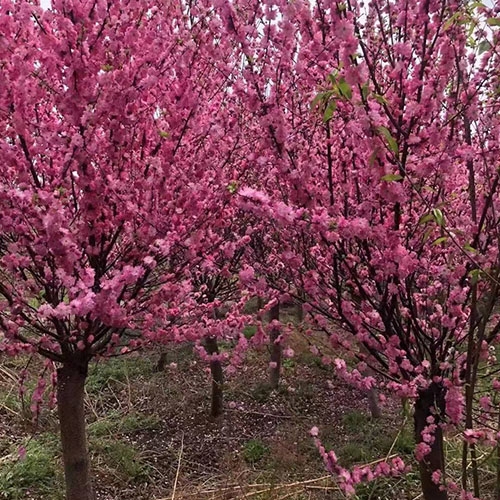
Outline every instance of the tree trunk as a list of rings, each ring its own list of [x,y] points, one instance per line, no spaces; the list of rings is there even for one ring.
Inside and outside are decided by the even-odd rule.
[[[377,419],[381,417],[381,411],[378,400],[378,393],[377,388],[373,387],[369,389],[368,394],[368,405],[371,415],[372,419]]]
[[[301,287],[296,294],[299,296],[300,300],[296,305],[297,309],[297,318],[299,322],[303,322],[304,318],[304,311],[303,306],[306,296],[304,291]]]
[[[212,380],[211,411],[211,416],[214,418],[221,416],[223,412],[223,370],[220,360],[210,360],[210,368]],[[209,355],[215,354],[219,354],[217,339],[214,337],[207,337],[205,341],[205,346]]]
[[[64,364],[57,372],[58,377],[57,390],[57,401],[65,476],[66,492],[66,500],[94,500],[90,476],[90,466],[87,443],[84,409],[84,387],[87,374],[88,362],[84,361],[79,363],[74,361]]]
[[[165,368],[167,360],[167,353],[166,351],[162,351],[160,354],[156,367],[156,371],[159,372],[163,372]]]
[[[280,376],[282,348],[280,342],[276,342],[281,332],[279,328],[271,328],[270,335],[270,349],[271,351],[270,360],[273,365],[270,369],[270,386],[274,389],[278,388]],[[280,310],[279,301],[270,309],[269,316],[269,321],[271,322],[275,320],[279,321],[280,315]]]
[[[432,477],[433,472],[440,471],[444,476],[445,463],[444,459],[443,438],[442,428],[437,425],[430,453],[419,463],[421,483],[423,496],[424,500],[447,500],[448,496],[446,490],[441,492],[440,485],[433,482]],[[417,444],[423,442],[422,432],[428,424],[427,419],[431,415],[434,419],[434,423],[440,424],[440,416],[445,413],[445,390],[440,384],[432,383],[427,389],[419,391],[418,397],[415,403],[414,421],[415,439]]]
[[[371,387],[367,393],[368,401],[368,405],[369,409],[372,419],[376,419],[382,416],[381,410],[379,404],[378,392],[376,387]],[[362,374],[365,377],[374,376],[373,371],[368,365]],[[361,352],[368,356],[369,352],[363,344],[361,344]]]

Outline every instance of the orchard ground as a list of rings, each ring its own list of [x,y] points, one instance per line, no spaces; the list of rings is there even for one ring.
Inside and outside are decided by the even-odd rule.
[[[225,415],[220,421],[209,419],[210,381],[204,363],[193,354],[191,346],[167,346],[167,368],[162,373],[154,370],[160,351],[152,349],[92,365],[87,385],[86,409],[91,455],[98,499],[240,499],[264,500],[345,498],[336,482],[329,477],[309,434],[311,427],[318,426],[324,446],[334,448],[342,465],[367,464],[398,453],[415,471],[402,478],[380,480],[360,487],[357,494],[359,499],[411,499],[419,497],[419,483],[412,452],[414,445],[410,413],[404,409],[399,401],[389,398],[382,404],[383,418],[370,420],[366,395],[335,378],[334,373],[309,352],[306,340],[297,333],[289,339],[296,356],[284,361],[280,389],[272,392],[267,383],[268,348],[249,352],[247,362],[236,375],[228,378],[225,387]],[[16,374],[28,360],[3,360],[0,369],[0,498],[57,500],[63,498],[63,482],[56,414],[45,408],[35,429],[32,424],[28,397],[20,401]],[[459,441],[448,435],[447,446],[451,473],[459,471]],[[481,468],[486,482],[494,482],[494,459],[484,455]],[[18,450],[26,446],[26,457],[20,460]]]

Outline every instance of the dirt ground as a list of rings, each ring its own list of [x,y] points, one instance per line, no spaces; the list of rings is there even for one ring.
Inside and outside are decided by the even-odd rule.
[[[333,447],[343,464],[367,463],[398,453],[411,462],[412,439],[399,402],[389,399],[382,405],[383,417],[376,420],[370,420],[366,395],[336,379],[333,372],[312,355],[301,337],[297,334],[289,341],[297,356],[285,360],[279,390],[272,391],[267,383],[268,348],[248,353],[248,358],[242,369],[225,381],[225,416],[215,421],[209,417],[210,399],[210,381],[205,364],[193,354],[190,346],[167,346],[167,368],[162,372],[154,371],[159,351],[153,350],[92,365],[87,385],[87,415],[91,456],[98,499],[222,499],[320,499],[344,497],[334,480],[329,477],[309,434],[313,426],[319,426],[321,439],[327,448]],[[4,360],[0,374],[0,456],[0,489],[4,498],[62,499],[62,477],[56,419],[53,411],[44,410],[35,430],[30,420],[29,401],[22,406],[17,395],[15,375],[19,366]],[[409,478],[375,483],[362,488],[357,498],[414,498],[415,484],[410,473]],[[27,458],[19,460],[15,449],[27,444]]]

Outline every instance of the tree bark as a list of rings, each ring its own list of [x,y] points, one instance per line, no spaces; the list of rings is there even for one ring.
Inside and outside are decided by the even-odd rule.
[[[159,372],[163,372],[165,368],[167,360],[167,352],[163,351],[160,354],[156,367],[156,371]]]
[[[279,384],[281,367],[282,347],[280,342],[277,342],[280,332],[279,328],[271,328],[270,335],[270,351],[271,349],[270,359],[271,363],[276,364],[270,368],[270,386],[274,389],[278,388]],[[269,321],[271,322],[275,320],[279,321],[280,315],[280,310],[279,301],[270,309],[269,316]]]
[[[448,496],[446,490],[442,491],[439,484],[434,483],[432,479],[432,474],[436,471],[440,471],[444,475],[445,466],[442,429],[439,424],[441,415],[445,413],[445,389],[439,384],[433,382],[427,389],[419,391],[418,397],[415,403],[414,422],[415,438],[416,444],[423,443],[422,432],[428,424],[427,418],[431,416],[434,418],[434,423],[438,424],[434,436],[434,442],[430,444],[431,450],[429,454],[419,463],[421,483],[423,496],[424,500],[447,500]]]
[[[211,416],[214,418],[221,416],[223,412],[223,381],[224,383],[222,365],[219,359],[209,361],[212,380],[211,411]],[[205,341],[205,346],[209,355],[215,354],[219,354],[217,339],[214,337],[207,337]]]
[[[368,405],[371,415],[372,419],[377,419],[381,417],[382,416],[381,411],[378,400],[378,393],[377,388],[373,387],[369,389],[368,394]]]
[[[300,300],[296,305],[297,309],[297,318],[299,322],[303,322],[304,318],[304,311],[303,306],[306,296],[304,291],[301,287],[296,294],[299,296]]]
[[[88,367],[88,361],[77,362],[73,361],[64,364],[58,371],[57,400],[65,477],[66,491],[66,500],[94,500],[90,475],[90,465],[86,434],[86,427],[84,411],[84,388]]]

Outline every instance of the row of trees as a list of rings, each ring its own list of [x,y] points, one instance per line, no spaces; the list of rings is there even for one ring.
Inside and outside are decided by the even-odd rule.
[[[232,338],[236,346],[231,358],[236,367],[247,344],[241,330],[248,321],[242,307],[251,295],[269,298],[273,318],[277,318],[280,298],[301,303],[308,323],[326,334],[339,353],[337,360],[322,356],[345,379],[369,391],[378,386],[415,401],[414,426],[424,499],[446,499],[450,490],[480,497],[476,444],[483,440],[497,447],[494,373],[500,321],[495,308],[500,290],[499,182],[498,9],[464,0],[370,1],[210,1],[54,0],[48,11],[33,1],[0,0],[0,160],[0,306],[1,350],[7,355],[40,354],[57,373],[57,396],[68,500],[92,499],[83,407],[84,385],[90,360],[152,343],[193,342],[210,363],[214,380],[214,413],[221,413],[222,356],[218,354],[217,339]],[[462,483],[456,486],[446,475],[442,435],[452,426],[464,431]],[[374,477],[369,470],[344,471],[317,441],[327,466],[350,492],[357,482]],[[270,324],[273,382],[278,383],[280,357],[280,323]],[[477,401],[479,371],[485,419],[478,428],[472,414]],[[359,367],[348,371],[342,355],[356,356]],[[405,471],[397,463],[385,472]]]

